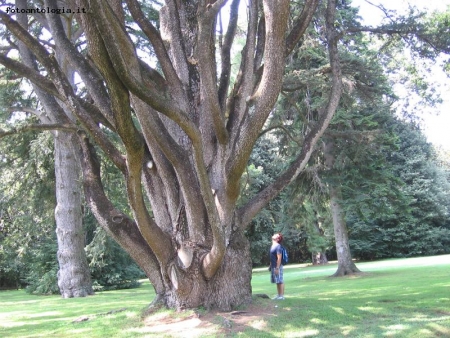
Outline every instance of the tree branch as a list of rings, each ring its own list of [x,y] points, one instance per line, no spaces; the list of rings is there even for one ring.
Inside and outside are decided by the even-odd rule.
[[[432,40],[424,31],[415,27],[396,28],[392,28],[384,26],[379,27],[350,27],[345,30],[341,32],[340,37],[348,33],[353,33],[366,32],[375,34],[394,35],[398,35],[403,37],[409,35],[416,36],[420,40],[432,47],[434,51],[439,52],[450,54],[450,46],[439,46],[434,42]]]
[[[177,2],[173,0],[167,0],[165,5],[160,10],[160,27],[161,37],[167,49],[179,77],[184,86],[188,86],[190,79],[189,80],[190,75],[187,57],[185,48],[186,48],[183,38],[178,6]]]
[[[67,106],[78,119],[95,140],[102,149],[110,158],[117,167],[123,172],[125,171],[125,161],[122,155],[108,139],[97,123],[93,118],[94,114],[88,112],[85,108],[84,102],[75,95],[71,86],[62,73],[57,63],[52,69],[53,77],[58,84],[59,92],[57,98],[61,98],[60,101],[65,103]],[[39,98],[44,106],[47,112],[56,118],[57,121],[69,122],[69,118],[62,112],[62,109],[54,97],[45,93],[38,93]],[[29,59],[32,55],[22,55],[29,52],[25,46],[25,49],[21,51],[22,56]],[[24,77],[28,77],[25,73]],[[27,61],[32,62],[32,60]]]
[[[48,51],[41,45],[37,39],[32,36],[29,32],[16,21],[12,19],[9,15],[0,10],[0,19],[3,23],[18,39],[24,43],[27,47],[46,68],[48,69],[54,66],[53,59]]]
[[[170,237],[165,233],[161,229],[152,218],[149,213],[145,204],[143,195],[141,182],[142,176],[143,152],[141,157],[137,155],[131,156],[127,156],[127,167],[126,184],[129,203],[140,232],[154,253],[158,261],[162,266],[166,266],[169,261],[173,258],[172,255],[168,254],[168,248],[172,248]]]
[[[265,24],[265,20],[264,16],[262,16],[259,21],[258,25],[257,34],[257,41],[255,53],[254,71],[258,80],[255,82],[259,82],[260,76],[261,78],[263,68],[262,64],[264,53],[265,39],[266,35]]]
[[[174,180],[178,179],[183,198],[190,203],[186,204],[187,219],[191,238],[195,242],[201,242],[203,238],[202,228],[204,223],[203,218],[204,214],[198,211],[204,209],[201,198],[201,193],[198,187],[198,181],[189,174],[193,169],[186,153],[165,130],[163,123],[159,118],[156,112],[152,111],[152,108],[138,98],[132,96],[132,102],[145,136],[147,144],[154,154],[158,154],[159,149],[172,166],[176,174],[176,177],[170,177],[171,181],[165,181],[166,184],[173,184]],[[167,168],[165,161],[160,158],[159,162]],[[165,170],[162,167],[161,174],[165,171],[169,173],[173,170]]]
[[[183,91],[181,82],[176,73],[163,42],[162,38],[157,30],[148,19],[146,19],[137,0],[126,0],[129,9],[134,19],[152,44],[156,54],[157,58],[161,65],[162,70],[169,85],[178,88],[178,93]]]
[[[276,129],[280,129],[284,131],[285,133],[289,138],[290,139],[298,145],[301,146],[301,142],[293,137],[289,131],[285,126],[281,125],[274,125],[276,126],[272,126],[264,130],[259,134],[259,138],[263,136],[265,134],[271,131]]]
[[[33,125],[28,125],[15,128],[12,129],[7,131],[0,129],[0,139],[9,136],[21,133],[32,131],[48,131],[57,130],[70,131],[74,132],[77,130],[74,125],[54,124],[35,124]]]
[[[49,94],[43,92],[38,94],[39,98],[44,106],[47,113],[52,115],[57,122],[68,122],[68,118],[62,111],[61,107],[56,100],[57,98],[61,102],[65,102],[75,115],[89,132],[99,145],[123,173],[125,169],[125,161],[121,154],[107,138],[92,116],[96,116],[86,111],[84,102],[74,95],[72,87],[60,69],[58,64],[54,58],[49,56],[48,66],[50,67],[49,71],[54,79],[54,83],[41,76],[32,68],[34,61],[33,56],[25,44],[21,43],[19,47],[22,59],[29,65],[25,66],[13,60],[6,60],[16,70],[20,71],[22,76],[30,79],[36,86],[35,90],[42,88],[49,91]],[[26,14],[18,14],[18,19],[26,26]],[[50,88],[46,87],[53,87],[56,89]],[[0,63],[2,59],[0,56]]]
[[[233,145],[232,156],[233,156],[227,164],[228,177],[232,188],[236,192],[239,179],[245,169],[246,165],[254,144],[264,124],[278,97],[282,84],[285,64],[284,53],[279,52],[285,48],[285,36],[289,14],[289,0],[263,0],[266,29],[266,35],[264,53],[264,68],[261,80],[254,94],[246,99],[247,108],[249,112],[236,134],[239,135]],[[254,56],[252,53],[252,61]],[[253,73],[253,66],[251,70]]]
[[[221,74],[220,76],[218,93],[219,101],[223,115],[225,115],[226,102],[226,98],[228,93],[228,89],[230,81],[231,69],[231,49],[232,45],[236,32],[238,20],[238,12],[240,0],[233,0],[230,7],[230,14],[228,26],[223,45],[222,44],[221,51]]]
[[[103,0],[94,0],[97,4],[96,9],[98,15],[95,19],[96,26],[99,30],[113,67],[119,78],[128,89],[142,100],[177,123],[191,139],[195,139],[199,134],[198,130],[184,111],[189,111],[187,103],[183,100],[175,100],[170,97],[169,93],[162,91],[150,82],[144,84],[140,67],[132,42],[122,26],[115,21],[115,17],[109,5]],[[102,9],[100,12],[98,8]]]
[[[0,53],[0,64],[13,71],[17,74],[30,80],[33,84],[37,86],[49,94],[54,96],[62,101],[63,97],[59,93],[56,88],[52,81],[48,80],[45,76],[43,76],[36,71],[32,68],[27,66],[20,62],[12,59]]]
[[[306,0],[301,14],[295,21],[291,30],[286,40],[285,56],[289,56],[305,32],[311,21],[319,3],[319,0]]]
[[[258,11],[260,0],[256,0],[251,2],[249,10],[249,16],[247,32],[246,43],[242,52],[242,56],[239,73],[238,74],[232,91],[227,100],[226,115],[229,119],[227,124],[227,128],[231,134],[230,142],[233,146],[236,142],[237,138],[240,133],[240,126],[248,111],[247,103],[247,98],[251,96],[255,86],[254,70],[256,37],[258,30]]]
[[[327,128],[338,106],[342,92],[342,76],[338,50],[337,45],[339,36],[334,26],[336,7],[336,0],[328,0],[326,16],[328,49],[332,72],[331,79],[331,88],[327,105],[325,110],[317,123],[313,128],[306,136],[301,152],[291,166],[271,184],[256,195],[244,206],[237,211],[239,221],[242,227],[247,226],[255,215],[286,186],[290,183],[303,171],[307,164],[316,144]]]
[[[215,52],[214,47],[215,41],[213,33],[215,29],[214,27],[216,23],[215,18],[216,13],[206,6],[204,7],[199,14],[199,30],[197,42],[198,48],[197,50],[198,66],[200,78],[201,89],[206,106],[206,110],[210,112],[216,137],[220,144],[224,145],[227,141],[228,137],[228,133],[225,127],[225,123],[223,119],[222,111],[220,106],[216,82],[216,71]]]
[[[132,257],[146,273],[154,287],[157,294],[164,294],[163,280],[159,263],[150,247],[143,237],[134,221],[129,218],[126,214],[116,209],[106,195],[101,181],[100,168],[100,163],[95,155],[95,151],[85,134],[79,132],[79,138],[81,146],[80,151],[81,164],[83,173],[83,184],[87,203],[102,227],[124,248],[131,247],[134,249],[128,251]],[[166,256],[170,257],[172,254],[166,251]]]
[[[54,13],[48,13],[46,16],[52,36],[57,46],[58,51],[64,58],[70,62],[82,79],[92,97],[102,113],[109,123],[114,126],[114,120],[110,108],[111,104],[108,99],[108,95],[104,86],[104,82],[100,77],[97,70],[92,67],[74,46],[66,35],[64,28],[61,22],[61,15]],[[53,8],[57,8],[58,5],[56,0],[43,0],[46,7]]]

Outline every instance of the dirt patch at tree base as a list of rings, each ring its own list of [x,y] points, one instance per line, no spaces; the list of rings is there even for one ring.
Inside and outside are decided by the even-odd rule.
[[[179,312],[167,311],[158,312],[148,316],[144,319],[145,327],[142,333],[157,334],[164,337],[185,338],[208,336],[220,337],[233,336],[238,333],[250,328],[259,331],[265,331],[267,324],[269,318],[277,315],[277,303],[270,300],[259,300],[254,302],[242,310],[229,312],[189,310]]]

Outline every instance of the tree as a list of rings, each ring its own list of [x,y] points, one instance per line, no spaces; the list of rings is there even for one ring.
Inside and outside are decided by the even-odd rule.
[[[380,182],[373,191],[366,194],[367,198],[379,204],[379,213],[372,213],[370,217],[352,212],[349,218],[352,237],[349,244],[359,258],[369,259],[384,257],[415,255],[426,253],[442,252],[442,238],[446,237],[446,230],[442,228],[445,200],[443,191],[446,185],[435,169],[429,147],[416,134],[412,152],[405,144],[405,123],[393,118],[389,128],[397,139],[396,148],[382,150],[387,160],[384,167],[389,167],[393,178],[387,183]],[[448,34],[448,20],[450,12],[425,14],[416,12],[412,7],[409,15],[401,20],[406,24],[387,25],[377,28],[365,27],[359,30],[380,34],[378,42],[382,42],[379,54],[379,59],[390,81],[392,87],[400,82],[407,90],[407,98],[397,101],[403,105],[402,109],[403,118],[418,120],[415,114],[440,102],[433,80],[424,75],[429,73],[429,66],[441,60],[447,60],[449,51]],[[415,193],[422,195],[428,203],[413,203]],[[429,222],[416,216],[424,211],[433,221]],[[381,198],[379,192],[383,191],[396,194]],[[393,158],[402,159],[402,165],[395,164]],[[414,179],[404,180],[408,175],[412,175]],[[428,243],[428,247],[424,249],[424,243]],[[441,181],[438,185],[434,185],[436,181]],[[444,68],[449,62],[444,61]],[[426,194],[422,185],[426,186]],[[412,170],[411,162],[415,164]],[[416,182],[415,177],[421,177]],[[407,32],[414,33],[409,36]],[[424,156],[427,160],[423,161]]]
[[[301,146],[286,170],[242,205],[237,204],[240,191],[240,183],[253,147],[274,106],[282,87],[286,59],[300,42],[318,6],[318,0],[308,0],[299,3],[286,0],[252,1],[248,8],[248,18],[238,75],[232,83],[231,52],[238,34],[237,23],[239,0],[189,1],[168,0],[163,7],[155,2],[142,4],[135,0],[72,0],[64,12],[56,13],[62,2],[45,0],[44,5],[50,13],[34,13],[32,25],[20,25],[10,13],[0,12],[1,26],[15,36],[0,56],[0,63],[26,78],[59,104],[58,120],[39,127],[64,131],[78,150],[83,173],[84,192],[90,208],[101,225],[133,258],[147,274],[157,293],[156,301],[171,307],[211,306],[227,309],[250,301],[251,288],[250,283],[251,265],[248,242],[243,234],[252,218],[303,171],[318,140],[328,125],[339,103],[342,90],[342,79],[337,42],[353,29],[362,31],[361,25],[346,29],[345,16],[337,21],[335,0],[329,0],[325,9],[317,12],[326,19],[320,27],[321,42],[326,46],[329,65],[319,71],[330,80],[315,108],[314,119],[309,120]],[[131,216],[112,202],[103,187],[98,152],[103,153],[123,174]],[[37,60],[35,68],[13,58],[17,41],[21,41]],[[229,22],[225,34],[216,31],[217,16],[228,1],[231,5]],[[36,27],[45,27],[52,39],[35,37]],[[67,65],[77,74],[78,82],[70,82]],[[302,9],[289,15],[289,6]],[[160,13],[158,22],[152,21],[154,12]],[[397,26],[394,34],[408,34]],[[26,11],[25,3],[15,10]]]
[[[63,130],[53,130],[55,155],[55,170],[56,200],[55,215],[58,246],[57,256],[59,265],[58,276],[58,284],[61,294],[64,298],[75,297],[82,297],[93,293],[84,247],[84,234],[82,222],[82,202],[81,187],[79,183],[79,178],[81,174],[79,161],[72,142],[73,134]],[[39,103],[39,107],[35,109],[26,106],[16,105],[7,108],[13,111],[26,111],[37,116],[42,124],[63,122],[64,109],[55,98],[41,90],[37,84],[32,83],[32,87]],[[23,62],[23,66],[36,70],[39,68],[35,58],[24,42],[18,40],[16,48]],[[24,29],[28,29],[28,16],[19,9],[16,14],[18,24]],[[73,84],[73,71],[66,64],[64,71],[69,83]],[[17,8],[26,8],[26,1],[16,0]],[[42,28],[35,26],[33,31],[37,36],[42,35]]]
[[[390,17],[392,23],[375,28],[363,27],[356,18],[356,10],[343,2],[335,23],[342,32],[342,43],[339,47],[344,87],[344,91],[339,108],[323,139],[323,152],[318,151],[312,158],[309,170],[316,170],[330,194],[330,206],[332,211],[338,257],[338,270],[335,275],[351,274],[358,271],[351,258],[348,232],[346,224],[346,212],[351,211],[353,218],[366,217],[378,207],[378,211],[385,210],[388,203],[382,202],[393,197],[396,191],[387,189],[396,181],[392,174],[392,170],[384,159],[387,146],[386,139],[390,139],[391,148],[387,151],[392,151],[392,136],[378,137],[384,133],[392,133],[392,126],[387,125],[385,117],[391,115],[392,93],[378,59],[391,61],[398,68],[397,58],[392,57],[392,52],[409,48],[416,61],[424,57],[433,59],[441,52],[449,53],[447,37],[439,38],[439,34],[433,35],[430,23],[435,21],[413,11],[410,17],[396,18]],[[302,125],[304,118],[314,119],[315,109],[321,97],[320,93],[328,86],[327,79],[319,76],[327,71],[326,59],[320,45],[314,49],[310,47],[315,45],[310,42],[307,47],[300,50],[289,75],[289,82],[286,87],[287,107],[283,117],[295,116],[295,110],[303,112],[290,125]],[[417,68],[409,66],[407,80],[413,84],[412,90],[419,93],[429,103],[436,102],[436,96],[418,75]],[[374,50],[369,36],[361,34],[363,32],[377,33],[385,45],[380,49]],[[441,23],[436,30],[442,32],[446,29]],[[380,199],[369,200],[368,196],[376,196]],[[321,170],[325,164],[329,172]],[[304,126],[297,130],[305,130]],[[440,18],[445,16],[433,15]]]
[[[317,148],[310,161],[307,175],[296,181],[295,185],[299,187],[296,192],[302,194],[304,201],[300,202],[306,208],[310,203],[315,206],[313,221],[306,220],[307,225],[313,223],[315,232],[310,230],[311,244],[322,246],[315,257],[326,259],[323,254],[326,247],[325,237],[317,235],[324,232],[322,223],[319,227],[320,217],[317,213],[321,194],[327,194],[334,227],[337,257],[339,261],[337,275],[344,275],[359,272],[351,258],[342,189],[349,185],[346,180],[339,177],[352,166],[364,163],[358,153],[366,154],[365,160],[371,163],[369,154],[375,153],[370,148],[364,149],[361,145],[375,141],[377,122],[373,115],[380,114],[386,105],[380,97],[388,92],[380,68],[374,60],[376,54],[370,50],[366,40],[362,34],[355,32],[351,35],[343,35],[342,43],[339,47],[344,89],[339,108],[321,141],[322,146]],[[317,119],[324,99],[331,85],[327,75],[330,70],[322,33],[326,24],[318,15],[315,19],[315,27],[307,32],[304,45],[298,48],[290,60],[279,106],[271,121],[271,127],[280,129],[280,148],[284,148],[287,153],[294,154],[300,140]],[[343,4],[340,8],[334,25],[344,32],[359,25],[356,19],[356,9]],[[349,179],[354,180],[353,189],[367,178],[360,175]],[[301,188],[307,180],[307,189]],[[365,108],[369,112],[362,113]],[[356,147],[358,150],[351,153]]]
[[[386,200],[389,212],[375,214],[369,219],[358,219],[351,216],[350,227],[353,235],[350,244],[358,258],[369,259],[392,257],[405,257],[441,254],[448,253],[449,223],[449,203],[450,185],[444,171],[438,167],[437,158],[431,144],[427,143],[425,137],[414,123],[396,120],[393,127],[398,137],[398,149],[387,154],[387,158],[393,170],[393,174],[399,179],[398,186],[403,198]],[[370,197],[376,199],[375,195]]]
[[[55,189],[54,142],[52,135],[48,133],[29,132],[12,135],[7,142],[0,142],[1,151],[0,169],[1,173],[0,185],[0,288],[26,288],[27,292],[38,294],[59,294],[57,274],[59,270],[57,256],[58,248],[55,227],[54,210],[56,202]],[[106,236],[90,213],[88,208],[83,207],[83,231],[87,246],[83,248],[86,252],[93,283],[96,290],[103,290],[134,287],[139,284],[137,280],[143,277],[142,272],[124,251],[111,239]],[[108,191],[117,203],[123,203],[123,191],[115,178],[118,174],[108,167],[104,169],[108,177],[105,181]],[[22,96],[17,80],[6,86],[0,86],[0,107],[7,103],[6,107],[12,106],[8,99],[14,100]],[[14,117],[10,119],[7,109],[0,111],[1,128],[11,127]],[[31,120],[38,121],[33,113],[20,118],[20,124],[24,125]]]
[[[226,309],[251,301],[251,265],[248,242],[242,233],[253,217],[304,169],[315,143],[327,126],[339,101],[341,88],[337,46],[338,36],[334,28],[335,0],[329,0],[327,8],[327,37],[331,66],[332,86],[318,122],[305,138],[302,149],[289,168],[245,205],[236,207],[240,189],[240,180],[255,142],[276,101],[282,85],[285,58],[300,40],[317,7],[318,0],[306,0],[299,16],[290,21],[288,0],[253,1],[248,8],[248,24],[238,77],[230,89],[230,54],[237,31],[238,1],[232,1],[230,21],[224,37],[215,33],[216,18],[225,1],[168,1],[159,10],[160,28],[146,18],[145,9],[137,0],[119,1],[90,1],[78,0],[69,2],[73,8],[80,8],[80,13],[35,15],[35,24],[45,26],[53,38],[48,44],[42,42],[5,12],[0,12],[1,23],[34,54],[39,67],[33,68],[2,53],[0,61],[3,65],[26,77],[60,104],[61,119],[48,128],[62,128],[72,136],[72,142],[79,145],[86,200],[98,221],[144,270],[155,288],[157,300],[170,307],[193,307],[201,305]],[[115,207],[104,192],[97,154],[100,149],[122,171],[126,185],[131,217]],[[144,37],[155,54],[159,71],[143,60],[135,46],[136,31]],[[74,88],[64,72],[64,64],[70,64],[80,79],[80,84]],[[83,30],[77,43],[69,39],[67,32],[79,27]],[[62,6],[55,0],[45,0],[44,7],[54,9]],[[120,137],[119,144],[107,136],[106,129]],[[62,19],[72,20],[68,30],[63,30]],[[124,21],[129,13],[135,23],[131,27]],[[220,64],[216,63],[215,50],[221,53]],[[76,123],[67,116],[68,110],[75,118]]]
[[[54,219],[53,212],[55,204],[53,152],[52,142],[48,135],[35,132],[12,135],[8,142],[1,142],[1,152],[0,169],[2,173],[0,183],[0,221],[1,273],[4,286],[27,286],[27,290],[33,291],[39,288],[39,292],[50,293],[58,289],[56,276],[57,268],[56,254],[57,248],[54,232]],[[0,88],[0,123],[2,128],[11,128],[14,124],[19,127],[26,125],[26,121],[30,120],[36,122],[37,118],[34,114],[24,112],[19,118],[15,113],[14,106],[31,107],[37,103],[32,96],[26,96],[21,89],[21,81],[1,81]],[[11,79],[13,75],[9,72],[2,72],[3,77]]]

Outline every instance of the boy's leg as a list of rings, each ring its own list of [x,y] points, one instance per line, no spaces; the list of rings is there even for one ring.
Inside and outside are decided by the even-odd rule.
[[[277,284],[278,297],[279,296],[285,297],[284,296],[284,283],[281,283]]]

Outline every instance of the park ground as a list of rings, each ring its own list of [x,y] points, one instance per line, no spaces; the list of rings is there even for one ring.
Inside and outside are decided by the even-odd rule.
[[[374,337],[450,337],[450,255],[430,257],[386,260],[356,264],[364,272],[359,275],[337,278],[328,277],[337,269],[335,262],[325,266],[314,267],[307,265],[288,265],[285,270],[286,296],[285,301],[276,301],[255,296],[253,304],[228,312],[209,311],[205,309],[187,310],[178,312],[162,309],[151,314],[144,315],[146,306],[152,298],[151,286],[145,281],[139,289],[99,292],[96,296],[76,299],[62,299],[57,296],[41,296],[29,295],[22,291],[0,291],[0,337],[187,337]],[[275,286],[270,284],[267,269],[254,269],[252,283],[254,294],[266,294],[271,298],[275,292]]]

